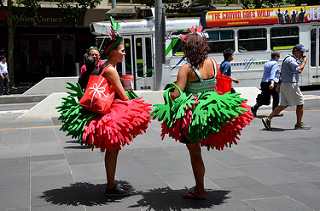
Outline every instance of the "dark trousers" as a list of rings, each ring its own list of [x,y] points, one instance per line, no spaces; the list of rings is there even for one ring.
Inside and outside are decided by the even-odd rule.
[[[9,93],[9,79],[7,74],[4,78],[3,80],[1,76],[0,79],[0,95],[2,95],[3,93],[3,88],[5,88],[5,90],[4,94],[10,94]]]
[[[269,89],[271,82],[261,82],[260,87],[261,85],[262,96],[253,107],[254,107],[255,110],[258,110],[259,107],[263,105],[269,105],[265,103],[268,102],[269,102],[270,105],[270,98],[272,95],[273,101],[272,110],[273,110],[278,106],[279,102],[279,93],[275,91],[275,89],[277,85],[277,83],[274,83],[274,87],[273,89]]]

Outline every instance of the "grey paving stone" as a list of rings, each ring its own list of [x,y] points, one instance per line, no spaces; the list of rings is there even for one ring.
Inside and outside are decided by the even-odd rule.
[[[253,211],[255,210],[247,206],[244,202],[233,199],[234,198],[227,198],[222,204],[218,205],[214,205],[213,207],[209,208],[202,208],[201,211],[210,211],[214,210],[218,211],[222,210],[227,211]],[[228,195],[226,196],[228,197]]]
[[[44,142],[32,143],[31,146],[31,155],[34,156],[49,155],[62,154],[63,152],[62,148],[58,141],[54,142]]]
[[[160,183],[164,181],[156,174],[145,164],[141,162],[136,162],[132,160],[130,160],[126,162],[118,162],[117,171],[116,170],[116,175],[119,179],[130,182],[130,184],[135,185],[147,184]]]
[[[178,161],[174,158],[172,160],[172,158],[170,159],[159,159],[155,161],[156,160],[148,160],[144,161],[149,167],[153,172],[158,173],[168,173],[172,172],[187,171],[191,169],[182,163]]]
[[[190,161],[190,157],[187,149],[185,145],[183,144],[178,143],[174,145],[176,146],[171,147],[165,146],[160,148],[169,154],[169,155],[173,157],[177,160],[184,164],[184,165],[192,167],[191,166]]]
[[[242,186],[229,188],[225,189],[231,192],[229,194],[230,198],[240,200],[247,200],[265,198],[282,196],[282,194],[278,191],[269,187],[270,186],[262,185],[254,185],[250,186]]]
[[[84,150],[81,152],[68,152],[65,154],[67,158],[69,165],[84,164],[95,163],[99,163],[104,162],[98,154],[98,153],[94,151],[94,152],[88,150]]]
[[[320,189],[320,182],[312,182],[310,183],[318,187],[319,191]]]
[[[29,144],[30,142],[30,129],[24,129],[18,130],[20,129],[15,129],[13,130],[7,130],[7,131],[3,137],[2,140],[2,144],[11,145],[13,146],[21,144]]]
[[[0,181],[0,186],[1,188],[6,187],[15,187],[19,186],[24,187],[29,187],[30,183],[30,170],[28,169],[12,169],[14,168],[9,169],[3,168],[2,170],[1,168]]]
[[[85,211],[85,210],[84,206],[80,205],[81,206],[62,205],[49,205],[45,206],[32,206],[32,211],[62,211],[60,210],[67,211]]]
[[[282,171],[289,172],[300,172],[319,171],[320,169],[320,167],[318,167],[308,164],[304,162],[300,162],[296,160],[285,157],[281,157],[283,158],[277,158],[259,159],[260,163],[261,162],[271,166]]]
[[[260,141],[252,142],[254,144],[282,154],[286,157],[303,162],[315,162],[319,161],[320,157],[320,153],[319,153],[313,149],[318,148],[320,147],[319,136],[317,137],[310,137],[307,141],[306,133],[302,133],[307,131],[299,131],[305,136],[301,138],[297,138],[292,134],[286,134],[289,136],[284,139],[280,140],[280,139],[271,140],[263,142]]]
[[[242,176],[238,177],[230,177],[214,179],[209,179],[220,187],[224,189],[232,188],[235,187],[248,186],[252,186],[263,185],[263,184],[255,180],[250,177],[246,176]]]
[[[274,168],[267,166],[254,166],[250,167],[243,167],[235,168],[242,172],[246,175],[253,178],[254,179],[263,184],[268,185],[282,184],[303,182],[303,179],[296,177],[293,175],[284,172]]]
[[[70,173],[70,169],[68,164],[66,160],[49,160],[47,161],[39,161],[31,162],[31,175],[34,176],[42,176],[49,175],[62,174],[66,174]]]
[[[50,155],[45,155],[35,156],[31,156],[31,160],[32,162],[41,161],[57,160],[60,160],[65,159],[65,155],[63,154],[54,154]]]
[[[133,155],[137,157],[137,159],[142,160],[157,160],[161,159],[174,158],[167,152],[161,149],[157,148],[142,148],[140,149],[136,149],[132,151]]]
[[[243,176],[244,174],[240,171],[235,168],[230,168],[232,167],[227,166],[220,162],[215,160],[211,161],[206,159],[204,159],[204,163],[206,168],[206,177],[210,179],[217,178],[234,177]]]
[[[261,163],[256,160],[240,154],[236,152],[235,152],[231,149],[227,148],[222,151],[220,151],[212,150],[211,153],[203,153],[203,158],[206,159],[206,157],[210,157],[228,166],[232,167],[251,166],[261,165]]]
[[[159,177],[169,185],[169,187],[175,190],[182,189],[186,186],[188,187],[192,187],[195,184],[192,171],[191,170],[189,171],[182,172],[168,173],[158,174]],[[178,178],[180,179],[177,179]]]
[[[30,155],[30,146],[24,145],[9,146],[2,144],[0,147],[0,159],[15,158],[21,158],[26,157]]]
[[[294,183],[292,184],[281,184],[273,186],[276,189],[294,199],[298,201],[315,210],[319,210],[320,208],[320,191],[317,186],[314,185],[310,183]]]
[[[48,127],[44,126],[44,127],[33,128],[31,129],[31,133],[32,137],[34,137],[41,136],[39,137],[46,136],[55,136],[55,134],[54,127]]]
[[[70,165],[71,170],[73,175],[76,182],[82,182],[90,180],[101,179],[102,179],[106,178],[106,174],[105,169],[104,162],[101,161],[100,163],[80,164],[74,165]]]
[[[240,154],[254,159],[261,158],[266,158],[279,157],[283,157],[284,155],[280,153],[277,153],[271,150],[265,149],[267,148],[259,147],[257,146],[247,142],[243,142],[236,147],[233,147],[232,150]]]
[[[248,206],[249,207],[255,210],[268,211],[272,210],[291,211],[309,211],[314,210],[301,203],[296,201],[291,198],[284,196],[280,196],[282,197],[275,197],[258,199],[248,200],[244,200],[244,201]]]
[[[13,169],[24,170],[26,170],[30,168],[30,158],[28,157],[17,157],[15,158],[9,158],[5,159],[5,158],[0,159],[0,168],[2,172]]]
[[[29,193],[30,195],[30,190],[29,186],[12,186],[8,187],[1,187],[0,195],[1,205],[1,210],[14,210],[25,209],[25,208],[30,206],[30,198]]]

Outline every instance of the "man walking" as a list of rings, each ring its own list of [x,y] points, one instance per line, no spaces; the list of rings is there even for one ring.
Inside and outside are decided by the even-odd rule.
[[[279,93],[275,90],[277,85],[279,81],[280,73],[280,69],[278,63],[278,61],[280,57],[280,53],[279,51],[275,51],[271,53],[271,60],[270,60],[264,64],[264,71],[262,79],[260,84],[261,90],[261,97],[257,102],[251,109],[253,116],[256,116],[257,111],[261,105],[268,105],[270,104],[270,100],[271,94],[273,99],[272,110],[275,110],[279,103]],[[282,116],[284,115],[279,113],[277,116]]]
[[[289,54],[284,60],[282,66],[281,78],[282,82],[280,89],[281,96],[281,100],[280,105],[276,107],[274,111],[266,118],[263,118],[262,121],[266,129],[271,130],[271,119],[284,109],[290,106],[296,106],[296,114],[297,120],[294,128],[297,129],[308,130],[312,127],[304,125],[302,121],[303,111],[303,107],[304,101],[302,93],[298,84],[299,79],[299,75],[303,70],[306,64],[307,58],[306,56],[303,56],[303,53],[309,51],[302,46],[304,45],[298,44],[293,47],[292,54]]]
[[[6,59],[7,58],[3,55],[1,55],[0,58],[1,62],[0,60],[0,95],[2,95],[3,93],[3,89],[5,86],[5,90],[4,94],[8,95],[9,95],[9,78],[7,66]]]
[[[230,62],[233,61],[234,57],[234,51],[232,49],[228,48],[223,51],[224,60],[220,65],[220,70],[221,74],[225,75],[231,78],[234,83],[239,84],[239,80],[235,79],[231,77],[231,66]],[[231,86],[231,93],[235,93],[233,86]]]

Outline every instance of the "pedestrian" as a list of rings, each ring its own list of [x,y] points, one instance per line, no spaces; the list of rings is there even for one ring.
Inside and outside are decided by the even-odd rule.
[[[223,51],[224,61],[221,63],[220,68],[221,74],[223,74],[231,78],[234,83],[239,84],[239,80],[235,79],[231,77],[231,66],[230,62],[233,61],[234,57],[234,51],[232,49],[228,48]],[[236,92],[233,87],[232,85],[231,87],[231,93],[235,93]]]
[[[83,55],[83,63],[85,63],[87,59],[87,58],[89,55],[89,49],[86,49],[84,54]]]
[[[98,70],[99,71],[103,63],[100,58],[101,55],[99,49],[95,46],[91,46],[88,51],[88,56],[87,55],[86,60],[84,62],[86,63],[88,57],[89,56],[93,57],[95,60],[95,70]],[[85,64],[81,67],[80,74],[81,74],[87,70],[86,66]]]
[[[294,45],[291,55],[290,53],[283,61],[282,66],[281,78],[282,82],[280,88],[281,98],[280,103],[267,118],[263,118],[262,121],[266,129],[271,130],[271,121],[273,117],[274,117],[283,110],[289,106],[296,106],[296,123],[294,127],[295,129],[299,129],[308,130],[312,128],[306,125],[302,122],[303,110],[304,99],[298,83],[299,81],[299,75],[303,70],[305,66],[307,61],[307,57],[302,54],[309,51],[301,44]]]
[[[205,146],[209,149],[216,149],[220,150],[232,143],[234,139],[230,137],[241,133],[234,130],[233,126],[240,128],[245,127],[237,124],[238,121],[231,121],[233,125],[232,128],[226,128],[228,124],[224,111],[232,115],[239,117],[243,115],[247,117],[247,121],[239,121],[249,123],[253,117],[248,106],[244,106],[244,113],[240,114],[236,114],[242,101],[237,101],[240,95],[234,95],[229,92],[224,95],[220,95],[214,92],[216,84],[216,76],[219,69],[216,61],[208,58],[208,54],[211,50],[203,36],[202,28],[196,27],[198,31],[194,32],[189,35],[184,35],[182,49],[184,53],[184,59],[188,62],[182,65],[178,72],[177,81],[170,86],[164,93],[165,104],[158,104],[152,113],[153,118],[158,118],[159,121],[163,121],[161,125],[162,129],[162,138],[166,134],[180,142],[186,145],[189,152],[190,160],[196,185],[190,192],[183,195],[183,198],[189,199],[202,200],[206,199],[206,193],[204,187],[205,166],[201,154],[201,146]],[[228,116],[232,120],[234,116]],[[231,101],[224,101],[229,98]],[[194,28],[188,30],[192,32]]]
[[[270,103],[270,98],[272,95],[273,102],[272,106],[272,110],[275,110],[279,103],[279,94],[276,90],[279,81],[280,73],[281,72],[278,63],[278,61],[280,57],[280,53],[279,51],[275,51],[271,53],[271,60],[270,60],[264,64],[264,71],[262,79],[260,84],[261,90],[261,94],[258,95],[257,99],[258,99],[256,104],[250,108],[253,114],[253,116],[256,116],[257,111],[261,105],[269,105]],[[278,116],[282,116],[284,115],[280,113],[276,115]]]
[[[94,46],[91,46],[89,49],[89,54],[85,61],[84,65],[81,68],[80,75],[78,81],[83,91],[84,90],[85,90],[87,86],[90,75],[98,75],[99,73],[99,71],[103,64],[100,58],[100,52],[98,48]]]
[[[0,62],[0,94],[1,96],[3,93],[3,89],[5,89],[4,93],[5,95],[9,95],[9,84],[10,80],[9,79],[8,68],[6,60],[6,57],[3,55],[1,55],[0,58],[1,61]]]

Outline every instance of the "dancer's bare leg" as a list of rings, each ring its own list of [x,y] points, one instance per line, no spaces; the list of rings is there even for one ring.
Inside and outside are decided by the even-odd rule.
[[[201,153],[201,149],[199,145],[197,144],[187,144],[187,147],[189,151],[191,162],[192,167],[195,179],[196,185],[195,191],[192,193],[199,198],[205,198],[206,196],[204,188],[204,182],[205,168],[202,157]]]
[[[112,189],[115,185],[115,174],[117,162],[117,158],[119,153],[119,149],[114,149],[109,152],[110,151],[106,151],[105,156],[105,166],[107,178],[107,189]]]

